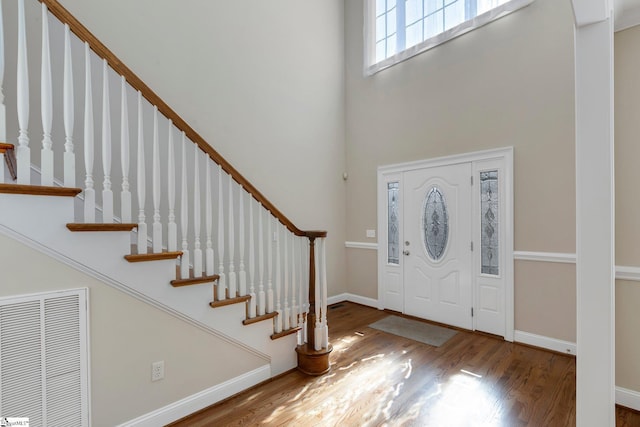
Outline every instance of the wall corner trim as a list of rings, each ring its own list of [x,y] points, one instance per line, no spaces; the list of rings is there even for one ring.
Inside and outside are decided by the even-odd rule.
[[[175,402],[131,420],[116,427],[154,427],[160,425],[164,425],[182,418],[204,408],[229,397],[270,378],[270,365],[265,365],[256,369]]]

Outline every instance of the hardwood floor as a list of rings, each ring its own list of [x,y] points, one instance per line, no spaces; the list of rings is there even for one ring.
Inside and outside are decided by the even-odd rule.
[[[232,426],[244,425],[283,426],[496,426],[505,427],[528,426],[575,426],[575,358],[506,342],[479,334],[459,332],[445,344],[438,348],[372,329],[366,326],[389,314],[378,310],[350,303],[342,303],[331,308],[329,312],[330,335],[334,350],[331,356],[331,372],[321,377],[309,377],[295,371],[238,395],[175,423],[173,427]],[[618,408],[617,426],[640,426],[640,413]]]

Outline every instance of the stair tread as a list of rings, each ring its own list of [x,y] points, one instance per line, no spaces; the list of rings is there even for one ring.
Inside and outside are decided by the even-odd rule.
[[[12,194],[36,195],[70,197],[74,197],[81,193],[83,189],[77,188],[58,187],[48,186],[25,185],[17,184],[0,184],[0,193]]]
[[[12,150],[14,149],[14,145],[9,143],[1,143],[0,141],[0,153],[1,153],[7,150]]]
[[[229,305],[241,303],[244,303],[252,298],[248,295],[244,296],[239,296],[232,298],[228,298],[224,300],[218,300],[210,302],[210,307],[215,308]]]
[[[285,330],[279,333],[274,333],[269,337],[273,340],[296,333],[302,329],[303,328],[299,326],[297,327],[291,328],[287,330]]]
[[[164,250],[160,253],[153,253],[152,248],[148,248],[147,254],[139,254],[137,250],[137,245],[131,245],[131,254],[123,256],[128,262],[142,262],[159,260],[174,259],[178,258],[182,255],[182,251],[168,251]]]
[[[219,279],[219,275],[216,274],[208,276],[193,277],[193,269],[190,269],[189,276],[191,277],[184,279],[175,279],[170,281],[170,284],[175,287],[179,287],[184,286],[199,284],[213,282],[217,281]],[[177,276],[179,276],[179,266],[177,269]]]
[[[266,320],[271,319],[277,316],[278,314],[275,310],[274,312],[263,314],[265,315],[260,315],[253,318],[249,318],[242,321],[244,325],[249,325],[255,323]]]
[[[139,225],[135,223],[90,223],[92,224],[84,223],[69,223],[65,226],[71,231],[78,232],[85,232],[94,231],[98,232],[107,231],[131,231]]]

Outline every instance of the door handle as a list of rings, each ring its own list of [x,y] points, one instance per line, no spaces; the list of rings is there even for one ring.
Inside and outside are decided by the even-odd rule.
[[[403,254],[406,256],[410,255],[410,251],[409,250],[405,250],[404,249]]]

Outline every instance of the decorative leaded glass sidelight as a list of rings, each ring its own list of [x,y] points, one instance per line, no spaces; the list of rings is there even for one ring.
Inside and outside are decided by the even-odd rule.
[[[498,170],[480,172],[481,196],[481,273],[486,274],[495,275],[499,274],[499,220],[498,216],[499,210]]]
[[[399,210],[398,208],[399,182],[390,182],[387,189],[388,193],[388,233],[387,237],[388,243],[388,264],[399,264]]]
[[[449,221],[447,205],[442,190],[435,186],[429,190],[425,199],[422,220],[423,242],[429,255],[435,262],[443,256],[448,242],[449,228]]]

